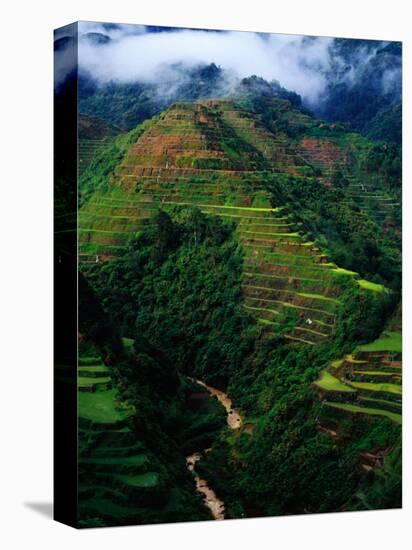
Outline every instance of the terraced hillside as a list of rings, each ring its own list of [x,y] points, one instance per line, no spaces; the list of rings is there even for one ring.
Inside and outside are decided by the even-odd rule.
[[[396,423],[401,423],[402,419],[402,344],[401,333],[399,329],[393,328],[383,333],[376,341],[360,346],[352,353],[339,360],[335,361],[322,373],[320,378],[315,384],[319,391],[325,405],[321,419],[328,424],[332,421],[335,427],[339,427],[339,416],[363,414],[365,415],[385,417]]]
[[[347,195],[349,199],[353,201],[373,219],[384,226],[393,226],[396,218],[401,208],[400,200],[382,189],[374,187],[373,184],[360,183],[350,176],[347,177],[350,182]]]
[[[84,115],[79,115],[78,120],[78,171],[80,176],[101,151],[111,142],[111,138],[118,134],[120,130],[95,117]]]
[[[111,523],[139,523],[139,517],[143,512],[146,518],[148,505],[154,503],[153,516],[156,517],[156,508],[165,503],[165,496],[161,486],[159,473],[143,443],[137,440],[131,421],[134,412],[118,402],[117,390],[113,387],[109,369],[103,365],[99,357],[83,357],[79,359],[78,398],[79,433],[79,519],[89,525],[96,516]]]
[[[307,127],[297,149],[301,156],[313,167],[320,182],[329,187],[335,187],[337,171],[344,178],[345,202],[351,202],[373,219],[384,226],[393,228],[397,223],[400,207],[400,198],[388,191],[384,175],[379,175],[379,170],[375,170],[372,175],[365,171],[365,163],[372,146],[371,142],[357,134],[345,133],[335,129],[335,125],[326,126],[322,123],[317,126],[312,125]]]
[[[79,358],[78,377],[78,439],[79,443],[78,482],[79,507],[78,518],[80,527],[150,523],[184,520],[187,506],[200,519],[209,519],[209,514],[197,497],[192,495],[192,482],[189,474],[186,481],[181,478],[185,473],[184,457],[181,464],[182,473],[174,472],[174,477],[153,449],[149,449],[143,433],[137,434],[135,425],[136,413],[133,407],[122,402],[112,380],[110,368],[103,364],[101,357],[91,357],[83,355]]]
[[[150,224],[151,217],[158,208],[169,209],[175,206],[196,206],[203,212],[235,223],[240,241],[245,252],[245,267],[243,287],[245,306],[266,329],[269,334],[282,330],[288,341],[314,345],[327,339],[333,329],[343,279],[351,278],[368,290],[381,290],[379,286],[367,285],[354,273],[339,268],[306,236],[301,227],[282,204],[272,204],[270,193],[265,188],[266,173],[299,178],[320,170],[309,163],[284,132],[273,133],[257,120],[255,116],[229,101],[210,100],[192,104],[176,104],[160,116],[130,148],[112,176],[109,191],[96,191],[80,211],[80,263],[84,265],[110,259],[120,254],[129,241],[141,228]],[[306,149],[330,167],[334,161],[343,162],[344,155],[330,145],[324,148],[328,155],[319,155],[306,139]],[[314,123],[310,117],[302,115],[309,130]]]
[[[157,351],[117,371],[120,391],[139,409],[146,407],[164,422],[162,439],[172,436],[168,452],[190,455],[198,448],[213,449],[201,460],[199,471],[225,505],[225,518],[361,508],[396,507],[400,501],[400,462],[386,479],[393,487],[385,502],[378,494],[380,470],[374,465],[386,463],[394,448],[399,448],[402,408],[400,323],[385,324],[399,299],[397,282],[399,250],[389,222],[384,232],[352,192],[356,185],[373,186],[363,163],[372,144],[362,137],[324,124],[285,105],[273,122],[229,100],[178,104],[114,141],[115,154],[103,153],[94,165],[98,173],[84,184],[79,218],[79,266],[121,336],[134,338],[136,352],[150,344]],[[162,483],[167,454],[158,462],[144,446],[136,454],[150,455],[149,463],[121,465],[99,434],[106,466],[109,488],[127,496],[116,503],[127,508],[129,497],[140,511],[150,507],[149,519],[178,517],[172,496]],[[177,403],[186,390],[167,375],[180,372],[228,392],[236,408],[250,420],[251,429],[239,437],[212,429],[204,445],[202,422]],[[103,368],[98,384],[84,371],[79,382],[82,398],[109,395],[111,382]],[[124,475],[140,476],[149,472],[157,475],[159,486],[136,489],[126,487]],[[100,487],[88,462],[96,463],[93,448],[83,468],[94,487]],[[170,393],[169,404],[155,393],[157,386]],[[357,501],[359,491],[373,499],[368,506]],[[383,337],[365,346],[358,344],[372,340],[386,326]],[[146,428],[135,418],[139,439]],[[186,442],[202,440],[202,445],[186,448]],[[148,500],[140,501],[140,489],[148,492]],[[86,504],[93,497],[87,491],[81,498]],[[216,421],[206,415],[205,423],[214,427]],[[378,173],[376,188],[384,189]],[[107,171],[102,178],[97,166]],[[178,405],[182,415],[173,416]]]
[[[319,182],[331,189],[337,185],[346,192],[344,201],[355,205],[373,219],[387,227],[399,226],[400,194],[388,186],[388,165],[385,170],[379,165],[388,150],[386,145],[378,145],[357,133],[349,132],[340,124],[330,123],[318,120],[290,108],[286,100],[278,100],[275,102],[269,101],[268,111],[274,110],[272,125],[274,131],[278,133],[277,127],[288,134],[286,141],[288,150],[302,166],[300,172],[309,175],[314,174]],[[399,160],[390,155],[389,172],[393,175],[397,169],[396,164]]]
[[[78,144],[78,167],[79,175],[81,175],[85,170],[92,162],[98,154],[100,152],[106,147],[108,143],[106,139],[79,139]]]
[[[349,162],[349,153],[342,148],[332,139],[322,139],[305,136],[301,141],[298,151],[307,162],[313,167],[319,175],[320,181],[325,185],[332,186],[332,178],[336,169],[345,169]]]

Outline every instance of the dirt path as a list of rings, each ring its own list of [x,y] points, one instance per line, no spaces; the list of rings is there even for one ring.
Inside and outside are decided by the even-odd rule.
[[[212,449],[204,449],[202,453],[198,452],[186,457],[187,468],[193,473],[196,485],[196,490],[201,494],[204,499],[205,504],[210,510],[215,520],[223,520],[225,517],[225,509],[224,502],[218,498],[216,494],[206,480],[200,478],[195,471],[195,464],[201,459],[202,455],[210,451]],[[228,395],[221,391],[206,384],[199,380],[192,380],[199,385],[207,389],[210,395],[215,396],[224,407],[227,414],[227,424],[232,429],[239,429],[242,425],[242,420],[238,411],[232,408],[232,402]]]

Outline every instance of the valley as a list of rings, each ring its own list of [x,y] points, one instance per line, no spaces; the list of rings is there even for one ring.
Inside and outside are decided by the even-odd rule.
[[[224,519],[224,503],[217,496],[206,480],[200,478],[196,473],[196,463],[202,459],[202,454],[210,452],[211,449],[205,449],[200,452],[194,453],[186,457],[186,460],[189,471],[194,473],[196,485],[196,490],[204,497],[206,506],[210,509],[214,519],[219,520]],[[225,409],[227,416],[227,424],[231,430],[242,428],[242,420],[238,412],[232,408],[232,403],[229,397],[223,392],[211,387],[197,379],[195,382],[206,389],[211,396],[215,396]]]

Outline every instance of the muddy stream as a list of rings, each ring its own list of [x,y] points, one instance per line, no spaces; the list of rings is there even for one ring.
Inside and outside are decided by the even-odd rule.
[[[204,500],[205,505],[209,508],[215,520],[221,520],[225,518],[225,511],[224,502],[218,498],[213,489],[209,486],[207,481],[198,476],[195,469],[197,462],[202,458],[202,454],[208,453],[211,449],[204,449],[203,451],[194,453],[186,457],[187,468],[193,473],[196,485],[196,490],[200,493]],[[227,414],[227,424],[232,429],[239,429],[242,425],[242,420],[240,415],[237,410],[232,408],[232,402],[228,395],[221,391],[206,384],[199,380],[193,380],[199,385],[205,388],[211,396],[215,396],[224,407]]]

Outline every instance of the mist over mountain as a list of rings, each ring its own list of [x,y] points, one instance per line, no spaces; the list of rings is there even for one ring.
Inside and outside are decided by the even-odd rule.
[[[332,48],[334,64],[327,78],[328,83],[314,110],[318,116],[322,116],[330,120],[349,122],[355,128],[363,130],[367,129],[368,123],[378,114],[399,104],[402,99],[402,48],[400,43],[382,43],[374,41],[363,41],[336,39]]]
[[[400,104],[402,96],[401,68],[402,62],[401,43],[367,40],[227,31],[214,31],[147,26],[80,22],[78,26],[79,38],[79,95],[81,111],[86,114],[98,116],[127,130],[177,101],[191,101],[204,98],[233,96],[241,91],[243,79],[255,75],[260,78],[261,85],[255,92],[286,98],[328,121],[340,121],[367,134],[369,122],[379,114]],[[56,37],[55,46],[58,55],[63,56],[71,38],[61,33]],[[57,76],[57,81],[64,79],[62,74]]]

